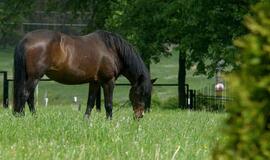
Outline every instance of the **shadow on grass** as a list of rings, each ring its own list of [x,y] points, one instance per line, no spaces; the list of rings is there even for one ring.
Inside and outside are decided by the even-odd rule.
[[[197,106],[197,108],[193,109],[189,109],[188,107],[182,108],[180,108],[178,104],[178,100],[177,97],[171,97],[167,99],[162,101],[155,97],[152,99],[152,103],[153,107],[155,107],[162,110],[181,110],[198,111],[210,112],[219,113],[223,113],[225,112],[224,108],[218,108],[215,106],[207,105],[206,107],[205,105]]]
[[[172,97],[165,100],[161,100],[156,97],[153,97],[152,100],[152,106],[159,109],[166,110],[179,110],[180,108],[178,106],[178,99],[176,97]]]

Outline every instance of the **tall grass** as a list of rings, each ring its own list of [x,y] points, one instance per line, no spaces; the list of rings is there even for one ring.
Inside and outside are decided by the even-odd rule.
[[[104,113],[98,113],[94,111],[89,120],[83,120],[83,113],[78,111],[72,106],[52,106],[48,107],[39,107],[37,115],[33,117],[28,111],[25,117],[17,118],[11,115],[11,111],[0,109],[0,159],[40,159],[120,159],[172,159],[174,154],[176,159],[196,159],[200,160],[205,159],[209,159],[211,155],[211,149],[220,138],[218,131],[218,127],[224,119],[224,115],[215,113],[185,111],[168,109],[169,110],[162,110],[155,107],[151,113],[145,115],[145,117],[139,121],[133,120],[132,111],[131,107],[122,108],[115,113],[112,121],[106,120]]]

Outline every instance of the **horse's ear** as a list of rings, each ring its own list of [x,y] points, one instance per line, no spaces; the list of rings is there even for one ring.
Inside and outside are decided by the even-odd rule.
[[[154,84],[158,78],[153,78],[155,79],[151,79],[151,83]]]

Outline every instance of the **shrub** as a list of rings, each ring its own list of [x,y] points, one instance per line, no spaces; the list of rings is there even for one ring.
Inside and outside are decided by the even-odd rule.
[[[208,96],[200,93],[197,95],[196,104],[196,110],[200,110],[216,112],[220,112],[224,111],[224,104],[229,103],[224,100],[221,99],[225,97],[222,97]]]
[[[161,106],[161,108],[166,109],[179,109],[178,97],[171,97],[165,100],[160,104]]]
[[[230,82],[235,99],[233,103],[226,108],[229,114],[225,129],[226,138],[224,144],[220,144],[214,152],[213,159],[270,159],[270,81],[270,1],[262,1],[252,8],[252,14],[245,19],[245,23],[250,33],[236,40],[235,45],[240,48],[241,53],[240,56],[241,63],[240,68],[236,73],[232,75]]]

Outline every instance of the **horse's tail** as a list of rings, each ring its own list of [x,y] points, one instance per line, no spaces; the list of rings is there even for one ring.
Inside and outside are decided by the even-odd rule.
[[[14,93],[14,98],[13,102],[14,108],[13,106],[14,112],[21,112],[23,109],[21,102],[21,99],[20,101],[22,95],[21,93],[23,92],[25,83],[27,78],[26,65],[25,51],[24,44],[25,43],[21,42],[16,46],[14,54],[14,81],[13,85]]]

